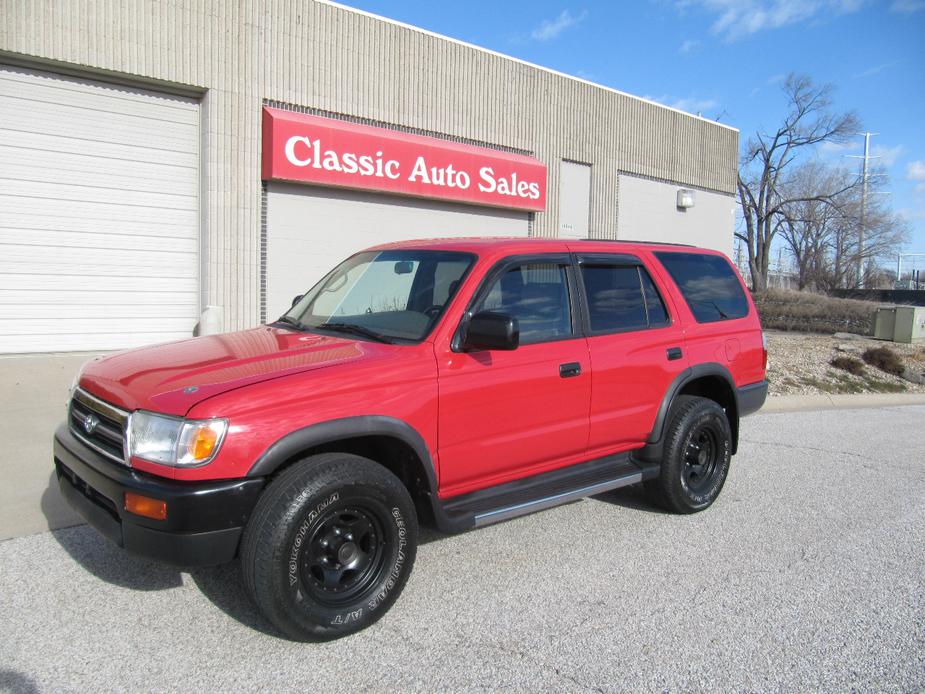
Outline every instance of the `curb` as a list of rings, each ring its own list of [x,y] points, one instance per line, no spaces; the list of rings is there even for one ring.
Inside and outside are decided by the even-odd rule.
[[[925,405],[925,394],[916,393],[910,394],[817,394],[769,396],[757,414],[770,413],[822,410],[857,409],[917,405]]]

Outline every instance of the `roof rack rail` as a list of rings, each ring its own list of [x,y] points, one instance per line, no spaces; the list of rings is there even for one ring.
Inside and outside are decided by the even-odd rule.
[[[675,242],[669,242],[645,240],[625,239],[617,239],[595,238],[586,237],[575,240],[584,241],[606,242],[615,243],[623,243],[644,244],[663,245],[685,247],[693,248],[697,247],[692,244],[679,243]]]

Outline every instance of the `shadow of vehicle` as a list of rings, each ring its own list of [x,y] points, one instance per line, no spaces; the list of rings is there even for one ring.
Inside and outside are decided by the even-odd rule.
[[[643,484],[635,484],[602,493],[588,498],[638,511],[661,515],[672,515],[647,499]]]
[[[56,473],[52,471],[48,486],[42,496],[40,504],[42,512],[52,530],[51,535],[76,563],[98,578],[108,583],[133,590],[145,591],[169,589],[183,585],[180,570],[131,556],[87,525],[76,525],[69,523],[69,527],[62,527],[62,519],[70,517],[62,511],[62,507],[67,505],[60,495]],[[80,518],[70,512],[79,523]]]
[[[44,490],[40,499],[40,509],[50,530],[55,530],[84,524],[84,520],[69,505],[60,493],[56,472],[52,466],[49,476],[48,484]]]
[[[34,681],[25,675],[17,671],[2,669],[0,672],[0,691],[9,692],[12,694],[36,694],[40,691]]]
[[[200,591],[214,606],[235,620],[262,633],[279,638],[285,638],[264,619],[247,594],[239,561],[217,566],[185,569],[169,566],[131,555],[108,540],[87,524],[54,530],[50,532],[56,541],[78,565],[102,581],[121,587],[139,591],[154,591],[182,587],[183,573],[187,573]],[[65,502],[59,497],[57,476],[52,472],[49,485],[42,497],[42,510],[49,523],[61,516],[60,505]],[[425,524],[420,527],[419,546],[451,537]]]

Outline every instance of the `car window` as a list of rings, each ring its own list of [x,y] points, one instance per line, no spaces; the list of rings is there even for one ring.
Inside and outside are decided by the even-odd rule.
[[[467,253],[421,250],[393,250],[360,253],[344,261],[301,298],[284,317],[286,323],[307,329],[332,330],[362,336],[361,331],[384,340],[421,340],[429,333],[458,289],[475,258]]]
[[[656,256],[674,280],[697,322],[703,323],[745,317],[749,311],[748,302],[738,278],[727,260],[719,256],[697,253],[675,252],[656,252]]]
[[[665,325],[668,320],[667,312],[655,286],[645,269],[637,266],[624,266],[600,264],[582,264],[581,274],[587,300],[591,332],[596,333],[640,329]]]
[[[640,267],[639,271],[646,303],[647,315],[649,327],[655,327],[669,324],[669,317],[662,298],[648,273],[644,268]]]
[[[520,265],[510,268],[494,281],[473,309],[475,312],[487,310],[504,312],[518,319],[520,333],[520,344],[527,345],[564,338],[573,335],[566,265],[536,263]]]

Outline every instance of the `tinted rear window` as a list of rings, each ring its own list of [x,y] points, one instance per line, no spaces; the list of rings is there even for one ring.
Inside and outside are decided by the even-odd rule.
[[[677,285],[697,321],[703,323],[745,317],[748,313],[748,303],[740,282],[730,265],[724,258],[718,256],[695,253],[658,252],[654,253]]]
[[[635,266],[617,266],[601,264],[582,264],[581,273],[587,298],[591,331],[596,333],[659,327],[668,323],[668,317],[662,301],[647,272],[643,268]]]

